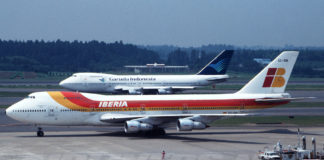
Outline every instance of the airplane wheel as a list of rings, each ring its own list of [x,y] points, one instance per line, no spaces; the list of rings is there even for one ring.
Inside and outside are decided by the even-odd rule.
[[[146,135],[153,136],[159,136],[167,134],[166,133],[164,129],[158,128],[160,129],[156,129],[149,131],[146,132]]]
[[[39,137],[43,137],[44,136],[44,132],[42,131],[37,131],[37,136]]]
[[[165,135],[166,133],[164,129],[158,129],[157,133],[158,131],[158,135]]]

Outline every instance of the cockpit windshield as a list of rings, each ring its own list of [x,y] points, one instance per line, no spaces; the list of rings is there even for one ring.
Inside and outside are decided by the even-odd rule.
[[[24,98],[26,99],[35,99],[35,96],[28,96],[26,97]]]

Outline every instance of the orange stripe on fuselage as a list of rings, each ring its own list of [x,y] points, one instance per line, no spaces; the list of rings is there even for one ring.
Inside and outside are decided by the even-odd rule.
[[[90,111],[90,105],[84,105],[82,106],[78,104],[71,101],[71,100],[69,99],[73,97],[66,97],[63,93],[65,92],[48,92],[48,93],[55,101],[63,106],[73,110],[82,110],[80,109]]]

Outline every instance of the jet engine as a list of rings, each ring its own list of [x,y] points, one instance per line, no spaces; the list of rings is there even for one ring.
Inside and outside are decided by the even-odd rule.
[[[167,89],[162,88],[158,89],[158,93],[161,94],[172,94],[173,93],[171,88]]]
[[[142,90],[138,89],[130,89],[128,90],[129,94],[142,94],[143,93]]]
[[[138,121],[133,120],[129,121],[126,121],[124,127],[125,134],[126,133],[136,133],[140,131],[148,131],[153,129],[153,126],[151,125],[152,124],[142,123]]]
[[[194,129],[204,129],[208,127],[208,126],[201,122],[195,121],[188,119],[179,119],[177,123],[177,130],[180,131],[190,131]]]

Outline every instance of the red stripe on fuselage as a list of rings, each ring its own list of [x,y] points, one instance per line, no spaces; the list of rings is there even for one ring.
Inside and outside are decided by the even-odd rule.
[[[96,107],[98,107],[99,103],[99,101],[94,101],[90,99],[89,99],[81,94],[77,92],[61,92],[64,96],[64,98],[66,98],[73,103],[83,107],[89,108],[91,105],[91,108]]]
[[[136,107],[189,107],[207,107],[205,106],[212,107],[218,107],[243,106],[241,105],[248,106],[270,105],[269,106],[284,104],[288,103],[288,101],[286,102],[272,103],[264,103],[260,104],[255,102],[255,99],[228,99],[224,100],[143,100],[139,101],[125,100],[113,100],[113,102],[117,102],[119,101],[123,102],[126,101],[127,103],[127,108]],[[77,92],[61,92],[65,97],[67,99],[73,103],[86,108],[100,108],[99,105],[100,102],[104,102],[106,101],[95,101],[88,98]],[[105,102],[111,102],[111,100],[108,100]]]

